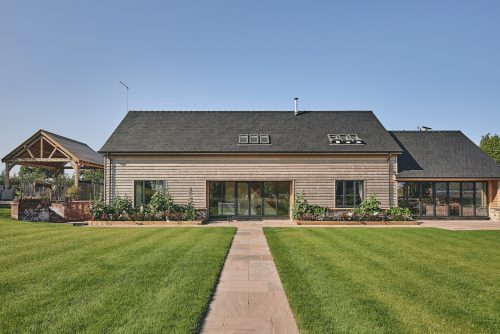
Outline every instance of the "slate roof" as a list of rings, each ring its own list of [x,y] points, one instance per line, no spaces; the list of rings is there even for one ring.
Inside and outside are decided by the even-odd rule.
[[[98,153],[91,148],[86,144],[66,137],[43,130],[47,134],[52,137],[65,149],[71,154],[76,157],[80,160],[87,162],[103,165],[104,163],[104,158]]]
[[[500,165],[488,156],[475,144],[460,131],[391,131],[390,133],[404,151],[403,154],[398,155],[398,179],[405,178],[500,178]]]
[[[342,152],[401,152],[400,148],[374,114],[370,111],[303,111],[296,117],[292,111],[161,111],[157,112],[145,111],[129,111],[99,152],[104,153],[246,153],[297,153]],[[366,145],[330,145],[327,134],[347,134],[355,133],[365,141]],[[271,145],[238,145],[238,134],[270,134]]]
[[[39,130],[3,158],[2,159],[3,162],[8,160],[17,155],[20,151],[24,149],[24,146],[43,136],[46,136],[60,146],[63,151],[72,156],[79,162],[85,162],[102,166],[104,165],[104,158],[86,144],[45,130]],[[61,163],[55,163],[45,162],[44,165],[61,165]]]

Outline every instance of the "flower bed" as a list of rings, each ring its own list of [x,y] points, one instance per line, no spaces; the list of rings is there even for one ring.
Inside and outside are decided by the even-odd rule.
[[[197,209],[194,207],[191,189],[189,192],[189,198],[187,204],[175,204],[167,189],[165,192],[161,191],[155,192],[148,204],[134,207],[131,199],[127,197],[115,197],[111,203],[106,203],[101,198],[91,204],[92,222],[96,221],[105,222],[117,222],[122,225],[127,221],[132,225],[148,225],[155,224],[168,225],[177,224],[180,222],[192,222],[182,224],[200,224],[206,221],[208,217],[208,209]]]
[[[373,194],[369,199],[362,201],[359,206],[351,210],[334,210],[316,205],[309,204],[302,193],[295,198],[295,205],[292,212],[293,220],[299,222],[309,222],[309,225],[313,224],[320,225],[376,225],[399,224],[412,225],[416,224],[408,208],[392,207],[387,210],[381,209],[377,200]],[[414,222],[412,224],[406,222]],[[299,223],[301,225],[306,223]]]
[[[181,226],[188,225],[200,225],[204,224],[207,220],[200,220],[178,221],[132,221],[128,220],[124,221],[96,221],[92,220],[87,222],[88,226],[176,226],[183,225]]]

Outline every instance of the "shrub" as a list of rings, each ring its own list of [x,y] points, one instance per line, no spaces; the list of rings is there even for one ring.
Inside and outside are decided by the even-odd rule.
[[[148,208],[150,210],[146,210],[148,211],[154,215],[165,212],[167,208],[167,202],[166,198],[162,192],[156,191],[151,198]]]
[[[371,194],[369,198],[364,200],[360,203],[359,207],[354,209],[352,211],[354,215],[365,216],[375,216],[381,213],[380,203],[376,198],[375,194]]]
[[[74,186],[68,187],[66,191],[67,196],[72,200],[74,200],[78,198],[78,188],[73,185]]]
[[[303,192],[296,196],[294,208],[292,210],[292,215],[293,219],[312,220],[325,220],[328,210],[328,208],[317,205],[313,205],[309,204],[305,198],[304,192]]]
[[[393,207],[386,211],[382,210],[380,207],[380,203],[373,194],[367,199],[363,201],[358,208],[355,208],[349,211],[336,211],[317,205],[309,205],[303,193],[297,195],[292,213],[293,219],[316,221],[364,221],[368,220],[373,221],[400,220],[412,220],[411,214],[408,208]]]
[[[113,200],[111,205],[113,209],[113,219],[130,219],[130,218],[135,212],[131,199],[127,196],[123,197],[118,196],[113,199]]]
[[[309,205],[305,197],[305,196],[304,192],[299,193],[301,194],[296,195],[294,202],[294,206],[292,210],[292,217],[295,219],[302,219],[302,217],[308,213]]]
[[[191,187],[189,191],[188,202],[185,208],[185,220],[195,220],[196,218],[196,208],[195,210],[192,194],[192,189]]]
[[[386,212],[389,219],[394,220],[412,220],[413,218],[409,209],[410,208],[395,207],[391,207]]]
[[[204,221],[208,219],[208,210],[204,209],[200,209],[196,210],[196,220],[200,220]]]
[[[109,205],[105,203],[105,202],[100,195],[96,200],[91,203],[91,205],[90,209],[92,214],[93,220],[111,220],[112,218],[113,212],[113,208]]]

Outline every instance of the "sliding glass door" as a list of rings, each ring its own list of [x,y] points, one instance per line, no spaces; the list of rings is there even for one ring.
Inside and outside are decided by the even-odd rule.
[[[288,217],[290,212],[290,181],[214,181],[209,183],[209,212],[211,217],[239,217],[250,218],[273,217]]]

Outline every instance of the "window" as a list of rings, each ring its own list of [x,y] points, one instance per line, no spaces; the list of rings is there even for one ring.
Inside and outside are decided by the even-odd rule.
[[[268,144],[270,143],[270,139],[268,134],[261,134],[260,137],[260,143],[263,144]]]
[[[433,216],[434,214],[433,186],[432,182],[422,182],[421,185],[421,215],[424,216]]]
[[[475,196],[476,216],[488,216],[487,192],[487,183],[485,182],[476,182],[475,187]]]
[[[271,144],[270,139],[270,135],[268,134],[240,134],[239,137],[238,143],[241,144]]]
[[[398,206],[409,208],[414,215],[419,216],[434,216],[438,217],[453,216],[471,217],[488,216],[487,189],[487,182],[398,182]]]
[[[259,135],[257,134],[250,134],[249,136],[250,140],[250,144],[258,144],[259,142]]]
[[[149,204],[150,200],[154,193],[158,191],[163,193],[165,188],[165,182],[160,180],[153,181],[147,180],[141,180],[139,181],[134,181],[134,205],[137,207],[144,205]]]
[[[448,191],[447,186],[448,186],[447,182],[436,182],[435,185],[435,207],[436,205],[435,212],[436,216],[447,216],[449,215],[448,208]]]
[[[356,134],[327,134],[328,138],[331,145],[348,144],[346,145],[355,144],[359,145],[361,144],[365,144],[365,142]]]
[[[248,139],[248,135],[246,134],[240,134],[239,137],[239,144],[248,144],[249,140]]]
[[[342,208],[357,207],[364,199],[364,181],[336,181],[336,208]]]
[[[474,182],[462,182],[462,215],[465,216],[474,216]]]

